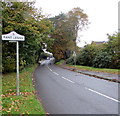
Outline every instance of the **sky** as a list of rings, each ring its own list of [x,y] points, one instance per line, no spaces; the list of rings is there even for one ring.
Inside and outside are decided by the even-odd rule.
[[[80,38],[80,42],[77,42],[78,46],[82,47],[86,44],[88,44],[92,42],[93,41],[107,41],[107,34],[112,34],[116,32],[118,32],[118,4],[119,0],[35,0],[36,2],[35,6],[38,8],[42,8],[42,10],[45,14],[49,15],[48,14],[52,17],[56,15],[59,15],[61,12],[66,13],[76,7],[79,7],[84,10],[84,14],[85,12],[88,16],[89,21],[90,23],[87,30],[82,31],[84,32],[79,32],[78,38]]]

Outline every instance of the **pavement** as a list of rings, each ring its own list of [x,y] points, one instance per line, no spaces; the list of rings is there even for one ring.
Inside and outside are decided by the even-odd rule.
[[[59,65],[59,66],[68,70],[69,70],[83,74],[91,76],[97,78],[106,80],[115,82],[120,83],[120,77],[119,73],[117,74],[108,73],[104,72],[90,71],[86,70],[82,70],[77,68],[73,68],[63,64],[64,65]]]
[[[34,74],[35,80],[35,88],[36,86],[37,93],[40,98],[44,108],[47,113],[54,114],[118,114],[119,112],[119,108],[120,102],[118,94],[119,83],[108,81],[102,79],[94,78],[88,75],[83,74],[68,70],[69,69],[64,69],[53,64],[54,63],[50,60],[45,60],[41,65],[37,67]]]

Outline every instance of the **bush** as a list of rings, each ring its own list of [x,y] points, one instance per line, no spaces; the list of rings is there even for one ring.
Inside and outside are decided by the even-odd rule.
[[[20,71],[25,68],[26,64],[26,61],[22,59],[21,58],[19,62],[21,63],[19,63],[20,65],[19,69],[20,67]]]
[[[112,59],[112,57],[108,52],[102,51],[98,53],[93,61],[93,66],[99,68],[110,68],[111,63]]]
[[[96,55],[101,49],[100,45],[99,45],[89,44],[91,45],[86,45],[80,52],[77,56],[77,60],[76,58],[77,62],[78,65],[93,66],[93,61]]]
[[[71,65],[75,64],[74,61],[74,56],[72,56],[66,60],[66,64],[71,64]]]
[[[2,68],[3,73],[4,72],[8,72],[6,73],[11,72],[15,71],[16,67],[16,63],[15,59],[10,57],[6,57],[6,58],[2,60],[3,65],[2,63],[3,70]]]
[[[79,65],[84,65],[85,63],[84,62],[84,58],[82,52],[80,52],[76,57],[76,64]]]
[[[108,38],[108,42],[100,44],[96,44],[95,42],[87,45],[84,48],[80,49],[80,50],[76,57],[76,63],[77,65],[90,66],[98,68],[109,68],[120,69],[120,49],[119,45],[120,41],[120,33],[116,34],[111,35],[113,36],[109,35]],[[67,63],[70,64],[74,64],[74,59],[73,57],[69,57],[71,58],[67,59]]]

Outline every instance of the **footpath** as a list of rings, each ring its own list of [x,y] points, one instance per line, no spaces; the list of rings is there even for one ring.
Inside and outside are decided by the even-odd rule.
[[[120,83],[120,74],[118,71],[118,74],[107,73],[105,72],[92,71],[84,70],[74,67],[75,68],[71,67],[70,67],[64,64],[63,64],[59,65],[59,66],[65,69],[80,73],[86,75],[97,78],[106,80],[114,82]]]

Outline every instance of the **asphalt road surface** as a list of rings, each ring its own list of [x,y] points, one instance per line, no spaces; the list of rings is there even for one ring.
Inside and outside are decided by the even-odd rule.
[[[118,84],[116,83],[91,77],[81,74],[57,67],[56,65],[52,64],[53,60],[46,60],[41,63],[41,64],[35,71],[35,81],[36,88],[41,99],[43,106],[46,111],[47,112],[51,114],[118,114],[118,105],[120,102],[118,99]]]

